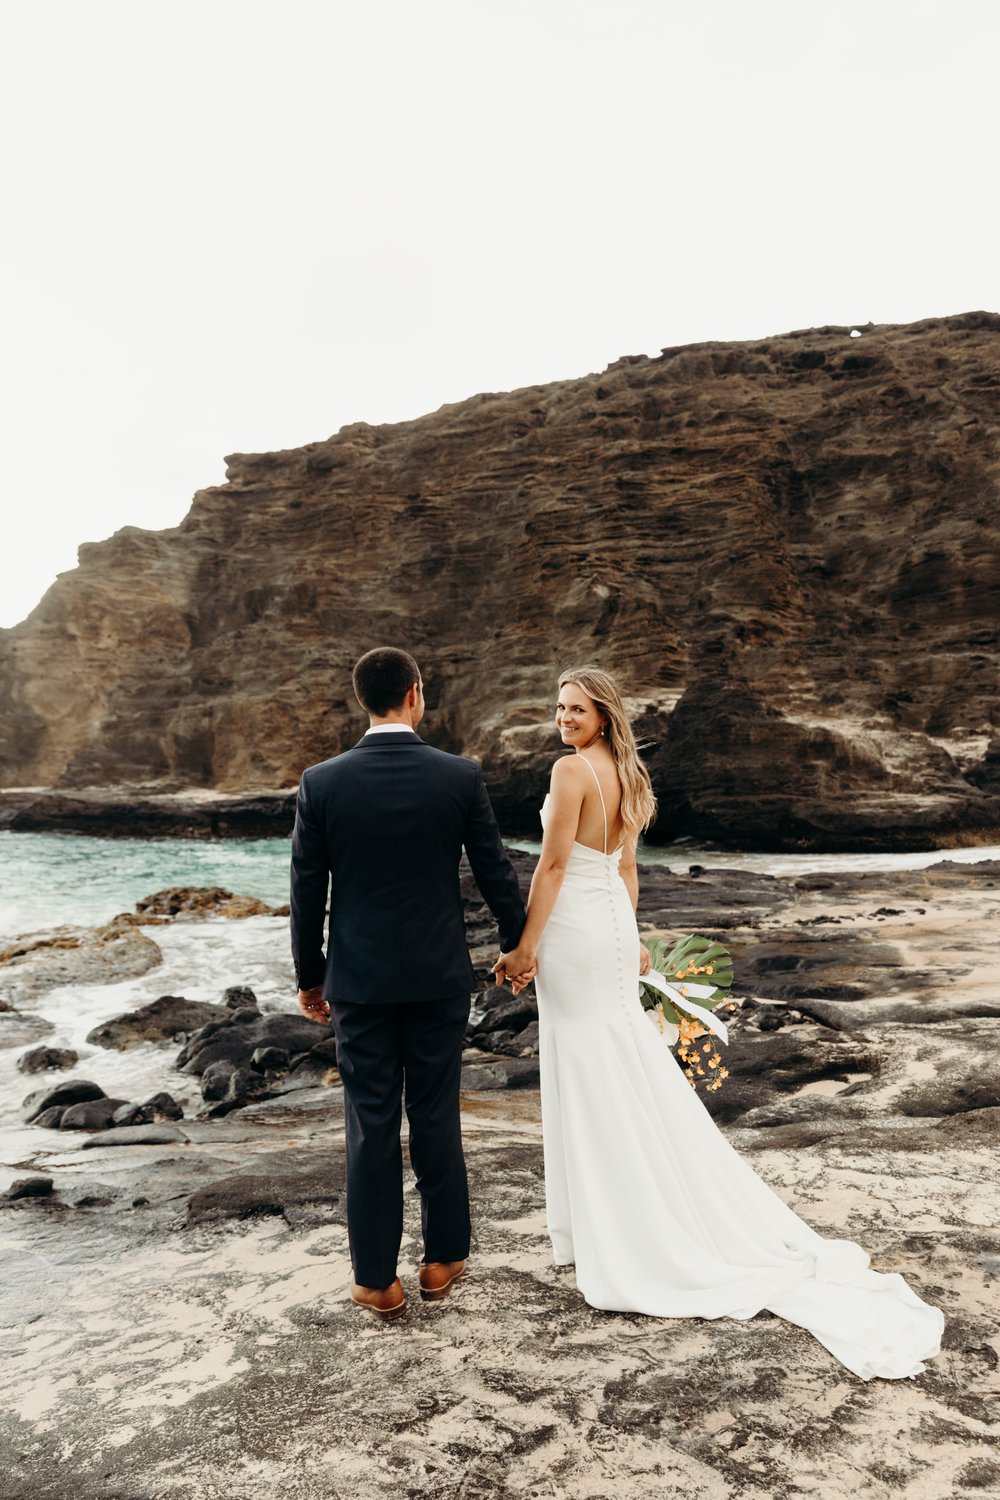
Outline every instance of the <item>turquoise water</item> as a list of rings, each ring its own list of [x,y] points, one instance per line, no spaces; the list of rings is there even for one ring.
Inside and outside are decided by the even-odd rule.
[[[131,911],[137,901],[165,887],[181,885],[220,886],[276,904],[287,902],[290,841],[282,837],[249,841],[123,840],[61,834],[0,832],[0,937],[64,923],[97,924],[122,911]]]
[[[0,940],[19,933],[63,923],[94,925],[121,911],[131,911],[138,900],[170,885],[220,886],[276,904],[288,901],[289,840],[281,837],[256,840],[124,840],[49,833],[18,833],[0,831]],[[692,864],[754,870],[776,875],[857,869],[875,871],[925,867],[944,858],[964,862],[1000,858],[1000,848],[977,848],[917,854],[768,854],[715,850],[686,842],[640,849],[640,862],[665,864],[681,874]],[[511,839],[511,847],[537,850],[539,845]]]

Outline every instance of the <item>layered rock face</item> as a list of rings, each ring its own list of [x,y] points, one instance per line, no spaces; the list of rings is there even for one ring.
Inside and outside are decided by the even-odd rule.
[[[26,622],[0,634],[0,781],[3,785],[203,787],[233,793],[294,786],[302,767],[351,745],[365,726],[350,693],[350,665],[370,645],[395,642],[413,649],[426,673],[428,740],[482,758],[500,818],[509,830],[531,830],[558,744],[549,723],[559,668],[594,661],[618,675],[634,709],[661,804],[658,836],[689,834],[764,846],[893,847],[997,837],[1000,826],[1000,315],[978,313],[902,326],[814,329],[752,343],[696,345],[620,360],[601,375],[474,398],[411,422],[375,428],[360,422],[296,451],[229,458],[227,484],[200,492],[179,528],[155,533],[132,528],[81,550],[79,568],[61,577]]]

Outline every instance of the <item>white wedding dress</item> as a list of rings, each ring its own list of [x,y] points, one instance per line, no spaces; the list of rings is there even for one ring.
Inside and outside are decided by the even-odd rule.
[[[547,1221],[556,1264],[575,1264],[578,1289],[592,1307],[660,1316],[749,1319],[765,1308],[806,1329],[861,1379],[914,1377],[939,1350],[944,1315],[921,1300],[900,1275],[872,1272],[865,1250],[849,1240],[824,1239],[790,1209],[734,1150],[706,1110],[638,1001],[639,937],[629,895],[619,872],[620,848],[609,855],[575,842],[560,892],[539,944],[537,980]]]

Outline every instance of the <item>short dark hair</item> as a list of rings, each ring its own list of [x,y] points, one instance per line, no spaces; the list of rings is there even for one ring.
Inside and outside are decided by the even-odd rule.
[[[409,690],[420,681],[420,671],[414,658],[405,651],[390,646],[371,649],[359,659],[353,670],[353,687],[359,701],[369,714],[378,717],[401,708]]]

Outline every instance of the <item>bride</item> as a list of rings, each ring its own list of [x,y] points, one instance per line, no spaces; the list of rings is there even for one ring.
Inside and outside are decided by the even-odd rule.
[[[575,1264],[577,1285],[590,1306],[667,1317],[750,1318],[765,1308],[806,1329],[861,1379],[914,1377],[939,1350],[944,1315],[921,1300],[900,1275],[872,1272],[866,1253],[853,1241],[821,1238],[761,1180],[721,1133],[638,1003],[638,978],[651,964],[636,927],[638,838],[657,808],[617,685],[607,673],[592,667],[562,673],[555,722],[564,744],[576,752],[555,762],[542,810],[543,844],[530,892],[526,926],[516,950],[501,956],[494,972],[520,989],[537,962],[544,1158],[548,1228],[556,1264]]]

